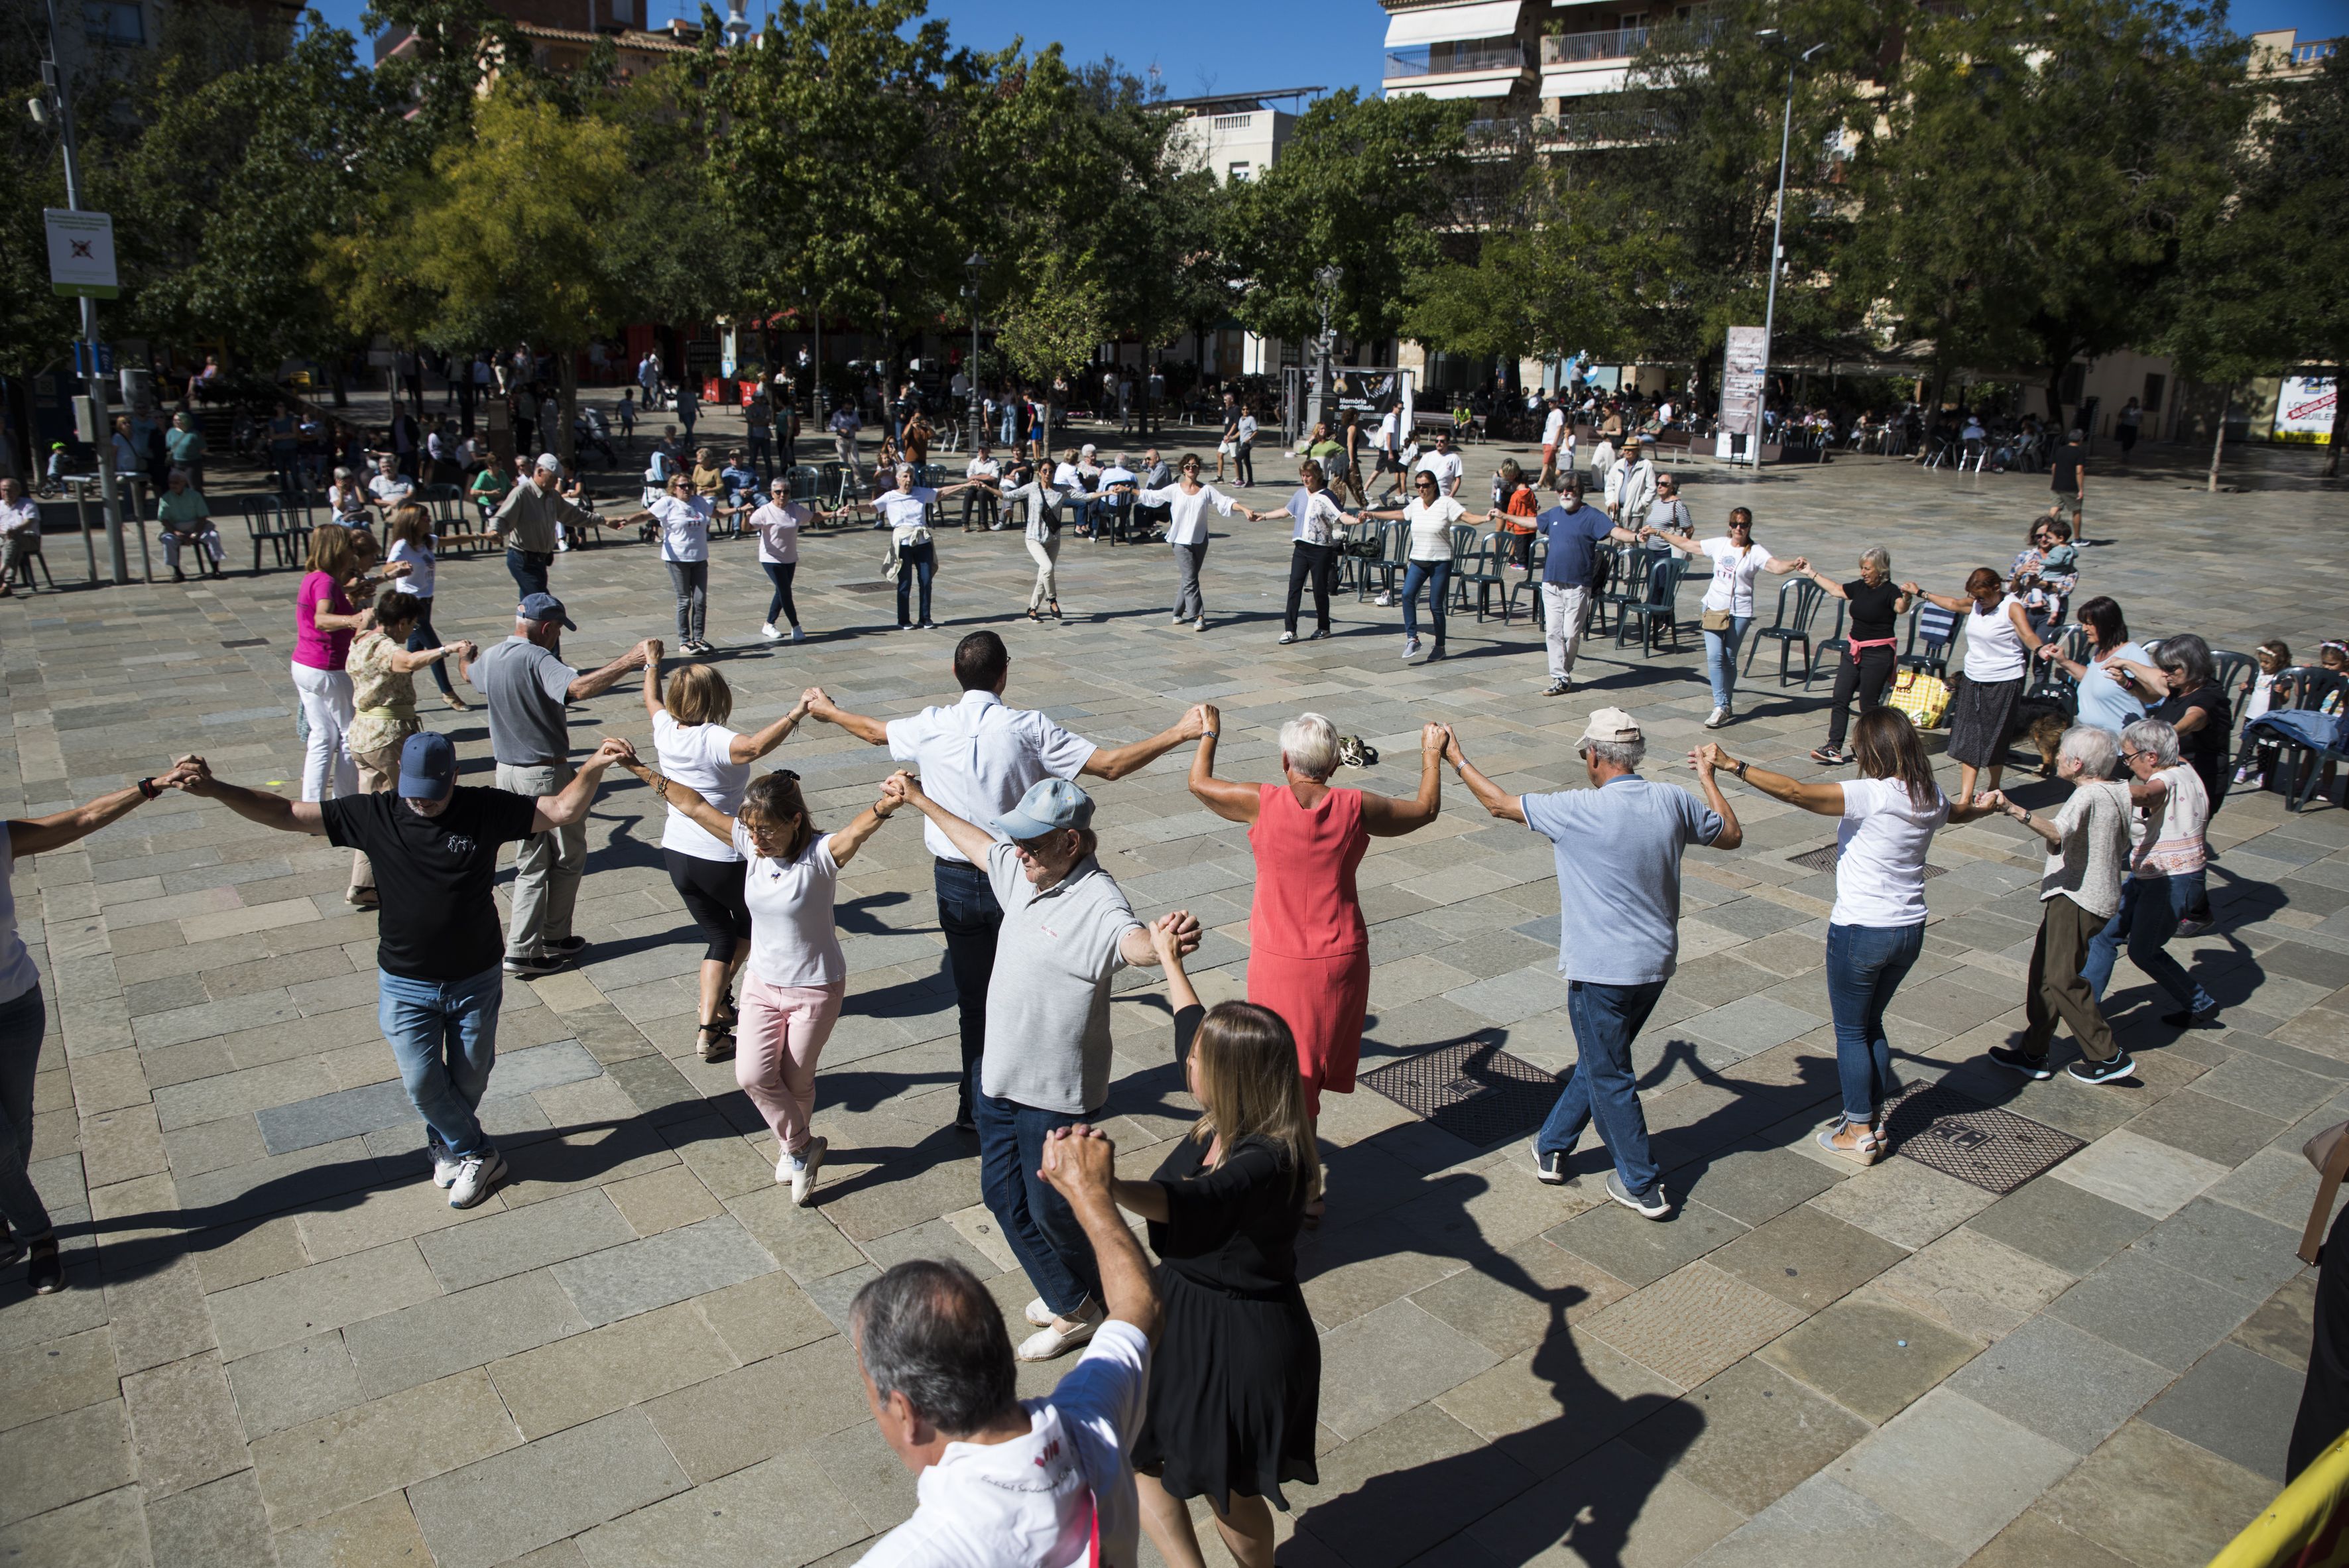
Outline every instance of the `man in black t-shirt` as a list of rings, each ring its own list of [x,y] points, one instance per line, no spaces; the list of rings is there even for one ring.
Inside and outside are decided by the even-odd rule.
[[[300,802],[218,780],[200,756],[181,759],[194,774],[183,788],[269,828],[326,836],[337,847],[363,850],[374,866],[378,894],[379,1026],[395,1052],[404,1085],[425,1124],[436,1185],[450,1190],[450,1207],[467,1209],[481,1202],[506,1169],[475,1116],[494,1063],[496,1023],[502,995],[503,941],[492,893],[500,846],[584,820],[606,767],[627,752],[624,743],[606,742],[560,794],[533,798],[493,789],[457,787],[455,753],[447,737],[427,732],[410,737],[402,748],[398,792]]]
[[[2083,531],[2085,451],[2084,433],[2076,429],[2071,431],[2066,444],[2056,450],[2050,459],[2051,484],[2054,498],[2049,515],[2057,515],[2068,507],[2074,540],[2085,546],[2088,542]]]

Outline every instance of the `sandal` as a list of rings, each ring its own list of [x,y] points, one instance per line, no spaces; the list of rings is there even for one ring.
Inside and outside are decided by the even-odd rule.
[[[473,705],[469,704],[460,697],[453,694],[444,694],[444,701],[449,708],[455,711],[471,711]]]
[[[700,1026],[697,1043],[700,1059],[711,1063],[726,1060],[734,1056],[735,1047],[731,1033],[724,1025],[712,1023]]]
[[[1837,1135],[1850,1124],[1839,1121],[1836,1125],[1821,1129],[1815,1140],[1820,1147],[1829,1152],[1864,1166],[1872,1166],[1882,1154],[1882,1145],[1871,1130],[1863,1130],[1855,1143],[1848,1146],[1836,1142]]]

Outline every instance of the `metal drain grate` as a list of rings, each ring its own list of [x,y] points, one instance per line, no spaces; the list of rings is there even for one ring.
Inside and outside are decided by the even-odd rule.
[[[895,593],[896,583],[885,580],[877,582],[846,582],[825,584],[831,591],[859,594],[883,594]]]
[[[1833,842],[1820,848],[1789,859],[1789,863],[1800,865],[1816,871],[1832,872],[1836,868],[1838,846]],[[1926,880],[1944,874],[1946,869],[1927,861],[1923,867],[1922,875]]]
[[[1534,1130],[1546,1119],[1560,1088],[1557,1078],[1484,1040],[1471,1039],[1442,1047],[1360,1075],[1360,1081],[1443,1130],[1480,1150],[1498,1146]]]
[[[1889,1130],[1894,1152],[2000,1196],[2009,1193],[2085,1147],[2084,1140],[1975,1099],[1940,1084],[1919,1084],[1906,1089],[1891,1102]]]

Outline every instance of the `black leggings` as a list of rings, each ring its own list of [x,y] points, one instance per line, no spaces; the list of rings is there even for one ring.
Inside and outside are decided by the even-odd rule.
[[[431,621],[432,596],[409,595],[417,612],[407,646],[407,651],[413,653],[440,646],[440,641]],[[446,661],[436,661],[430,665],[440,689],[444,696],[455,696]]]
[[[1330,628],[1330,595],[1336,562],[1336,545],[1312,545],[1299,541],[1294,544],[1285,606],[1284,622],[1286,630],[1293,634],[1297,627],[1302,591],[1309,579],[1312,584],[1318,631],[1328,632]]]
[[[1879,706],[1895,667],[1895,649],[1889,646],[1873,646],[1860,650],[1857,658],[1847,656],[1839,663],[1826,746],[1841,750],[1846,741],[1855,692],[1862,714]]]
[[[663,853],[672,882],[688,912],[708,939],[704,959],[724,963],[732,961],[738,942],[750,940],[751,925],[745,895],[746,861],[721,861],[692,856],[674,849],[664,849]]]
[[[762,566],[773,584],[774,590],[765,619],[767,624],[774,624],[779,610],[787,616],[789,624],[795,628],[800,624],[792,594],[792,583],[797,562],[762,562]]]

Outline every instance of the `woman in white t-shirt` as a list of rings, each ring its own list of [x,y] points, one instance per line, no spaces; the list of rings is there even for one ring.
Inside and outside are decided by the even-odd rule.
[[[1285,519],[1292,521],[1292,556],[1280,645],[1293,644],[1297,639],[1297,624],[1302,592],[1309,581],[1312,585],[1317,618],[1316,640],[1332,635],[1330,609],[1337,552],[1336,531],[1345,521],[1344,514],[1326,488],[1326,479],[1319,462],[1309,459],[1300,465],[1300,485],[1282,509],[1261,512],[1242,507],[1251,522]]]
[[[723,812],[734,810],[749,784],[750,764],[777,747],[806,716],[809,705],[803,696],[789,712],[755,734],[745,735],[726,727],[734,699],[725,678],[711,666],[687,664],[670,676],[664,703],[657,663],[644,669],[643,696],[663,773]],[[749,955],[752,922],[744,900],[742,856],[729,841],[706,830],[674,805],[666,817],[660,847],[674,887],[708,941],[699,972],[698,1047],[703,1061],[721,1061],[729,1053],[736,1013],[730,994],[732,976]]]
[[[846,970],[833,920],[838,873],[895,808],[870,807],[842,831],[822,835],[813,829],[795,772],[770,772],[747,787],[736,812],[719,810],[696,789],[631,757],[621,763],[656,790],[671,810],[747,860],[744,895],[749,913],[748,969],[743,983],[736,1078],[779,1140],[776,1181],[790,1182],[795,1205],[808,1202],[829,1141],[811,1133],[816,1064],[844,998]]]
[[[1470,513],[1455,498],[1441,495],[1436,476],[1423,469],[1412,477],[1416,496],[1400,511],[1365,511],[1360,514],[1365,520],[1404,521],[1409,526],[1406,573],[1402,603],[1404,629],[1403,658],[1407,660],[1420,651],[1416,613],[1418,593],[1426,583],[1433,635],[1430,662],[1445,656],[1445,605],[1453,564],[1452,527],[1485,523],[1494,513]]]
[[[2220,1005],[2165,948],[2181,921],[2204,898],[2209,803],[2207,789],[2196,769],[2183,760],[2177,730],[2168,721],[2148,718],[2136,721],[2122,730],[2118,753],[2133,780],[2129,789],[2135,807],[2130,874],[2123,883],[2118,910],[2092,939],[2080,970],[2100,1006],[2124,942],[2133,963],[2179,1004],[2180,1010],[2165,1016],[2162,1022],[2176,1029],[2209,1026]]]
[[[1211,535],[1204,515],[1211,505],[1218,514],[1228,518],[1238,504],[1234,499],[1201,480],[1202,460],[1195,454],[1187,454],[1179,461],[1177,480],[1172,485],[1140,490],[1135,499],[1139,507],[1163,506],[1169,509],[1164,538],[1174,552],[1178,569],[1178,590],[1173,614],[1175,624],[1189,621],[1198,632],[1207,629],[1199,579]]]
[[[1953,806],[1940,790],[1920,738],[1909,718],[1887,706],[1861,714],[1852,732],[1860,777],[1847,783],[1801,781],[1733,759],[1713,743],[1695,754],[1764,794],[1814,813],[1838,819],[1835,901],[1830,913],[1826,954],[1826,979],[1835,1027],[1842,1106],[1838,1118],[1816,1135],[1819,1147],[1866,1166],[1886,1152],[1885,1104],[1896,1088],[1883,1019],[1887,1006],[1920,953],[1927,912],[1923,891],[1926,853],[1933,833],[1946,821],[1967,821],[1989,815],[2003,805],[1995,796]]]
[[[936,629],[931,618],[932,589],[936,566],[935,541],[927,521],[932,508],[944,498],[974,488],[992,488],[975,479],[940,490],[916,484],[916,469],[911,463],[899,463],[894,468],[895,488],[873,499],[872,505],[881,517],[877,526],[888,528],[896,568],[897,630],[912,630],[916,624],[910,617],[912,588],[919,582],[919,624],[922,629]]]
[[[697,655],[715,651],[701,636],[706,625],[709,528],[718,509],[713,498],[700,495],[689,471],[680,467],[668,477],[665,494],[640,511],[612,524],[621,528],[650,519],[659,529],[661,559],[667,567],[677,593],[677,626],[680,651]]]
[[[1988,769],[1987,789],[1998,789],[2017,707],[2026,684],[2029,659],[2043,641],[2032,628],[2024,602],[2009,592],[2006,581],[1992,568],[1981,567],[1969,574],[1963,597],[1931,593],[1910,583],[1902,591],[1963,616],[1965,683],[1953,699],[1949,716],[1950,738],[1946,754],[1961,767],[1960,801],[1975,797],[1978,772]]]
[[[765,639],[775,640],[781,636],[777,622],[781,615],[790,626],[790,641],[805,640],[792,593],[797,562],[800,529],[812,518],[812,510],[788,499],[788,481],[780,477],[771,482],[769,502],[750,514],[748,525],[760,541],[760,562],[774,588],[760,634]]]
[[[1742,505],[1730,511],[1726,535],[1698,541],[1649,526],[1640,530],[1647,540],[1666,544],[1688,556],[1710,558],[1713,575],[1701,603],[1701,626],[1706,650],[1707,672],[1714,704],[1704,727],[1717,729],[1731,721],[1739,647],[1755,614],[1754,583],[1760,573],[1785,574],[1806,570],[1806,558],[1779,561],[1753,541],[1753,515]]]

